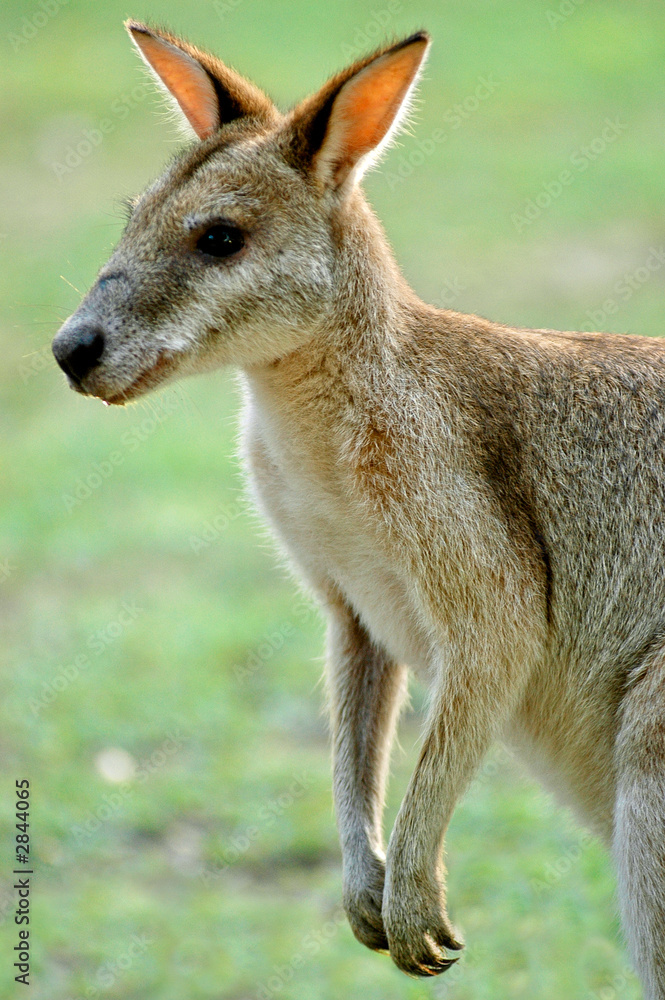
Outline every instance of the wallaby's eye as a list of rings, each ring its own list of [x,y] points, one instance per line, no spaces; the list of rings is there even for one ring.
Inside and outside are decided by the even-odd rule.
[[[197,249],[207,255],[219,258],[231,256],[243,248],[245,242],[242,232],[233,226],[221,225],[210,226],[198,239],[196,245]]]

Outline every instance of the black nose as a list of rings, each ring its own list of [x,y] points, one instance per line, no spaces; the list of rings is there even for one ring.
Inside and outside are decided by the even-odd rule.
[[[59,365],[71,378],[80,383],[100,361],[104,350],[104,332],[102,328],[94,325],[82,327],[74,341],[69,337],[59,346],[57,338],[53,345],[53,353]]]

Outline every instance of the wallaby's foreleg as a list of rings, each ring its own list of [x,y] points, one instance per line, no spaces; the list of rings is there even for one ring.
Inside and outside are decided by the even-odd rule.
[[[621,724],[617,740],[617,793],[615,813],[614,848],[618,871],[619,891],[624,927],[637,971],[643,982],[645,1000],[665,1000],[665,652],[661,652],[656,660],[651,659],[623,697]]]
[[[464,791],[511,708],[518,690],[521,672],[516,664],[502,671],[478,660],[468,662],[461,658],[457,664],[443,667],[438,692],[433,699],[430,721],[418,761],[397,818],[389,843],[382,915],[392,958],[404,972],[416,976],[437,974],[449,967],[455,959],[448,958],[443,949],[458,949],[464,946],[448,919],[445,904],[444,868],[442,863],[443,837],[456,803]]]
[[[343,857],[344,904],[353,932],[362,943],[375,950],[388,950],[381,914],[385,867],[382,817],[391,745],[398,715],[406,693],[406,668],[396,664],[379,648],[372,643],[360,622],[345,605],[339,605],[331,616],[328,637],[328,679],[332,716],[334,776],[334,796]]]

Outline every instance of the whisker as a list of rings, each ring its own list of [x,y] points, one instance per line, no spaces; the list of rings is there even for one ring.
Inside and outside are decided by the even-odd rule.
[[[60,278],[74,290],[80,296],[84,295],[83,294],[80,290],[75,287],[64,275],[60,275]]]

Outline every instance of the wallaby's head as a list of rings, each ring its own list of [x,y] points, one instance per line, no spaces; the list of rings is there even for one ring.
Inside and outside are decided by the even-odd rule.
[[[121,242],[76,312],[66,321],[53,342],[54,355],[77,391],[120,404],[173,377],[229,363],[243,367],[268,363],[288,353],[331,322],[355,275],[348,248],[359,242],[372,219],[357,184],[363,171],[384,147],[404,111],[430,41],[422,32],[357,62],[287,114],[283,115],[258,88],[210,55],[166,33],[129,20],[126,27],[145,62],[173,100],[178,112],[197,139],[134,204]]]

